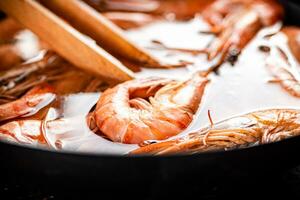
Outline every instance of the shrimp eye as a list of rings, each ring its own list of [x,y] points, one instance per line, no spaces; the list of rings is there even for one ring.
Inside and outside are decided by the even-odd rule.
[[[257,48],[262,52],[266,53],[270,52],[270,47],[263,45],[261,45]]]
[[[234,65],[238,59],[238,57],[240,53],[240,51],[236,49],[233,49],[229,51],[229,54],[227,60],[231,65]]]

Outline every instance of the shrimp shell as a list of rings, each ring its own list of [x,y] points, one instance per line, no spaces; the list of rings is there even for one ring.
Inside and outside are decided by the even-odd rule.
[[[197,131],[181,137],[158,142],[141,147],[131,152],[130,154],[145,154],[156,155],[181,153],[188,154],[198,153],[207,151],[226,150],[234,148],[242,148],[260,144],[264,144],[278,141],[294,136],[300,135],[300,110],[288,109],[272,109],[266,110],[258,111],[235,117],[222,121],[214,125],[201,129]]]
[[[275,1],[271,0],[256,0],[252,1],[246,0],[219,0],[210,5],[202,14],[203,18],[211,25],[211,33],[216,34],[216,39],[214,39],[207,49],[208,60],[212,60],[219,56],[220,57],[216,65],[212,67],[211,71],[217,70],[224,62],[228,61],[233,65],[237,60],[239,55],[246,45],[251,41],[261,28],[272,25],[281,20],[283,16],[283,9],[281,5]]]
[[[286,51],[281,48],[277,46],[272,46],[269,54],[266,60],[266,66],[275,79],[276,80],[270,81],[275,83],[279,83],[283,89],[284,89],[290,94],[296,97],[300,97],[300,74],[298,69],[300,64],[296,62],[292,63]],[[292,54],[296,59],[299,63],[300,58],[300,43],[299,39],[300,35],[300,29],[296,27],[285,27],[280,32],[285,34],[288,40],[288,46],[290,49]]]
[[[0,122],[18,117],[23,117],[32,115],[36,113],[41,109],[48,105],[56,98],[56,94],[55,94],[53,89],[50,85],[44,84],[43,85],[39,85],[33,88],[20,98],[14,101],[4,104],[0,105]]]
[[[193,116],[197,110],[203,95],[205,87],[209,80],[199,74],[195,74],[192,78],[182,82],[163,78],[148,78],[129,81],[107,90],[102,94],[97,104],[94,114],[95,123],[99,130],[112,141],[126,143],[139,143],[145,140],[150,140],[154,139],[159,140],[165,139],[178,134],[186,128],[191,123]]]

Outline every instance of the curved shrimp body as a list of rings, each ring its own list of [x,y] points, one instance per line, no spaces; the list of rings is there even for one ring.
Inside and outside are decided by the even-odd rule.
[[[39,120],[20,120],[16,121],[12,121],[0,126],[0,138],[9,141],[24,144],[29,144],[33,145],[38,144],[47,144],[47,143],[42,131],[42,122]]]
[[[191,79],[182,82],[161,78],[152,78],[140,79],[129,81],[107,90],[102,94],[97,104],[94,114],[95,123],[100,131],[110,139],[116,142],[129,143],[139,143],[148,140],[160,140],[168,138],[177,134],[183,130],[190,124],[202,98],[205,87],[209,80],[196,73]]]
[[[234,1],[226,0],[219,0],[217,1],[216,1],[210,5],[202,12],[202,16],[206,22],[207,21],[211,26],[211,31],[214,33],[218,33],[225,29],[229,24],[230,26],[237,12],[235,12],[239,10],[242,8],[243,4],[240,0],[232,0]],[[229,17],[229,13],[233,13],[230,15]],[[224,17],[228,16],[227,17],[227,18]]]
[[[235,117],[229,119],[218,123],[212,126],[204,128],[198,131],[179,138],[169,140],[143,146],[131,152],[130,154],[149,154],[153,155],[183,153],[189,154],[215,150],[224,150],[241,147],[247,147],[255,145],[268,143],[277,141],[294,136],[300,135],[300,110],[288,109],[272,109],[266,110],[258,111]]]
[[[228,28],[238,22],[243,13],[248,12],[254,11],[258,16],[263,26],[269,26],[275,23],[283,17],[283,9],[281,5],[275,0],[217,0],[205,9],[202,14],[203,18],[211,25],[211,30],[215,33],[219,33],[224,30]]]
[[[0,105],[0,121],[11,119],[18,117],[23,117],[32,115],[36,113],[41,109],[46,106],[54,100],[56,96],[51,86],[44,84],[45,85],[40,85],[35,87],[25,94],[25,95],[18,99],[14,101],[4,104]]]
[[[233,64],[242,50],[256,34],[263,27],[272,25],[283,18],[283,8],[276,1],[270,0],[252,0],[254,1],[246,0],[220,0],[210,5],[203,13],[204,19],[212,26],[211,31],[217,35],[217,37],[209,46],[207,50],[208,58],[210,61],[220,55],[220,59],[217,65],[220,65],[227,60]]]
[[[288,45],[292,52],[292,53],[300,64],[300,28],[298,27],[290,26],[286,26],[288,27],[284,27],[281,31],[283,33],[287,36],[288,41]]]
[[[278,46],[273,46],[270,50],[270,52],[266,60],[266,65],[268,69],[275,79],[275,80],[271,82],[279,83],[283,89],[284,89],[290,94],[296,97],[300,97],[300,76],[298,63],[290,62],[290,59],[287,53]],[[296,60],[300,61],[300,43],[299,39],[300,35],[300,29],[295,27],[286,27],[282,29],[281,33],[284,33],[286,36],[288,41],[288,45],[292,53]]]

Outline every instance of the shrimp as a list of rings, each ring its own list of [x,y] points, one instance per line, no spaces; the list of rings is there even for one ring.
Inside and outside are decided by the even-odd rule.
[[[294,55],[298,62],[300,62],[300,28],[292,26],[286,26],[288,27],[284,27],[281,31],[283,33],[287,36],[289,48],[290,48],[293,55]]]
[[[10,119],[12,119],[18,117],[23,117],[33,115],[43,108],[49,104],[55,99],[56,95],[54,92],[52,87],[46,84],[42,84],[44,85],[40,85],[33,88],[20,98],[14,101],[4,104],[0,105],[0,121],[4,121]]]
[[[290,94],[296,97],[300,97],[300,76],[299,72],[297,68],[299,67],[297,63],[291,63],[287,53],[281,48],[277,46],[272,46],[269,51],[270,51],[268,56],[266,60],[266,65],[268,69],[275,79],[272,82],[280,84],[282,88],[286,90]],[[300,42],[298,38],[300,37],[300,29],[295,27],[285,27],[280,31],[287,36],[288,41],[288,45],[290,49],[292,54],[296,59],[296,60],[300,61]]]
[[[139,143],[144,141],[153,139],[160,140],[176,135],[186,128],[191,123],[193,116],[196,112],[200,103],[206,86],[209,80],[198,73],[186,81],[178,81],[162,78],[153,78],[137,79],[120,84],[113,88],[106,90],[101,96],[97,104],[93,115],[94,123],[99,130],[107,137],[113,141],[125,143]]]
[[[212,60],[220,55],[220,59],[214,67],[213,65],[214,70],[228,60],[233,65],[237,60],[239,55],[243,49],[252,39],[261,28],[272,25],[282,19],[283,13],[283,9],[277,1],[269,0],[252,0],[254,1],[246,0],[219,0],[209,6],[203,13],[203,17],[211,26],[211,32],[217,35],[217,38],[213,40],[207,49],[208,60]]]
[[[271,109],[267,110],[262,110],[231,118],[220,122],[187,135],[164,141],[156,141],[156,143],[148,144],[147,146],[147,141],[139,148],[129,153],[131,154],[144,154],[157,155],[181,153],[188,154],[220,150],[227,150],[235,148],[244,148],[256,145],[274,142],[291,137],[300,135],[300,110],[290,109]]]
[[[42,125],[42,121],[40,120],[19,120],[17,121],[12,121],[0,126],[0,138],[5,140],[8,141],[17,143],[33,145],[36,144],[41,144],[46,145],[47,143],[42,131],[41,132]]]

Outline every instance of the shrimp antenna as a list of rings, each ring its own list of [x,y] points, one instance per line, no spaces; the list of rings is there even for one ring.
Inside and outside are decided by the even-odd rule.
[[[207,143],[207,139],[210,133],[210,131],[208,131],[204,136],[202,142],[203,140],[203,143],[206,147],[208,144]],[[214,123],[212,119],[210,110],[208,110],[208,116],[210,123],[210,127],[213,128],[214,124]]]
[[[210,123],[211,129],[214,125],[214,123],[212,119],[210,110],[208,110],[208,116]]]

